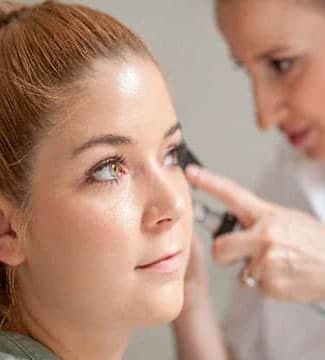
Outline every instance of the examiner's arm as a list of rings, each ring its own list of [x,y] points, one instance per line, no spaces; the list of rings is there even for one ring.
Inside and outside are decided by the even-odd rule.
[[[210,299],[207,274],[204,265],[202,250],[198,240],[195,236],[193,240],[192,251],[185,281],[185,297],[183,310],[178,318],[173,322],[173,330],[175,337],[177,356],[177,360],[228,360],[232,359],[228,355],[221,332],[217,324]]]

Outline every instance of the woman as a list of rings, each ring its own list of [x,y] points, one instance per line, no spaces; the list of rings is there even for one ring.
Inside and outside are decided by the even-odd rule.
[[[239,217],[244,230],[218,238],[213,245],[213,254],[218,263],[228,264],[244,258],[250,259],[241,276],[241,281],[247,288],[238,288],[233,296],[233,303],[226,321],[226,341],[233,353],[235,359],[262,360],[325,359],[325,318],[308,306],[283,303],[287,302],[300,303],[325,302],[325,227],[322,223],[325,219],[325,111],[324,102],[325,80],[325,53],[324,49],[325,29],[325,2],[314,0],[293,1],[289,0],[217,0],[216,4],[218,25],[237,64],[246,70],[251,80],[258,126],[263,130],[276,126],[290,143],[282,146],[275,162],[267,169],[259,191],[262,198],[280,205],[269,204],[229,181],[197,168],[188,168],[188,177],[196,187],[203,189],[220,199]],[[188,344],[195,344],[195,330],[190,330],[191,310],[197,318],[202,299],[190,304],[190,311],[181,315],[184,327],[177,326],[176,331],[181,335],[187,334],[187,347],[183,341],[180,347],[184,359],[192,359],[190,354],[194,352]],[[205,353],[223,352],[219,334],[215,334],[215,343],[211,342]],[[191,276],[197,284],[205,284],[198,272]],[[200,323],[203,329],[206,315],[202,310]],[[200,298],[198,294],[199,285],[197,285],[195,297]]]
[[[10,3],[0,3],[0,214],[1,308],[0,359],[121,359],[129,338],[137,328],[170,321],[176,318],[183,305],[184,275],[189,255],[192,219],[190,194],[184,174],[178,164],[178,151],[182,142],[182,136],[168,92],[156,62],[140,39],[109,15],[81,6],[48,1],[34,6],[14,6]]]

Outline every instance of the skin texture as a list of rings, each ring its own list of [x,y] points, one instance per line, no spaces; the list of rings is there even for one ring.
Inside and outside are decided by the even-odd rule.
[[[158,69],[152,62],[130,57],[127,63],[113,64],[99,59],[81,82],[80,92],[65,119],[40,142],[35,159],[32,180],[32,202],[33,220],[30,237],[24,242],[17,271],[23,322],[29,333],[52,349],[64,359],[120,359],[129,337],[136,328],[174,320],[183,305],[184,275],[189,255],[192,230],[192,213],[189,189],[184,175],[177,163],[177,155],[174,149],[182,140],[181,131],[175,127],[177,119],[164,82]],[[164,255],[181,251],[176,269],[169,273],[140,270],[137,266],[152,262]],[[94,137],[105,134],[125,136],[131,139],[130,143],[100,144],[80,150],[81,146]],[[119,155],[126,160],[115,159],[111,164],[94,171],[96,164]]]

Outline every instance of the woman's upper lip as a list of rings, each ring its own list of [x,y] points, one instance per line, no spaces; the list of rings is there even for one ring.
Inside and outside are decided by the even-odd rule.
[[[146,262],[143,264],[136,266],[136,269],[139,269],[148,267],[160,262],[168,259],[178,255],[183,251],[181,250],[176,250],[178,251],[168,252],[152,261]]]

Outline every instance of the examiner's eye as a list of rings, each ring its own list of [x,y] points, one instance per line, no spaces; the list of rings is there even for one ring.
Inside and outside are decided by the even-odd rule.
[[[126,173],[125,164],[125,159],[121,157],[118,156],[105,160],[100,163],[96,165],[88,172],[87,177],[87,181],[91,183],[96,182],[100,183],[109,182],[118,182],[121,176],[122,176]]]
[[[183,145],[181,144],[177,146],[176,146],[169,150],[165,156],[164,161],[164,165],[169,166],[179,166],[180,164],[180,153]]]
[[[282,59],[271,59],[270,61],[270,65],[274,71],[275,71],[280,74],[284,74],[288,73],[291,69],[293,65],[294,61],[294,59],[290,58],[286,58]]]

